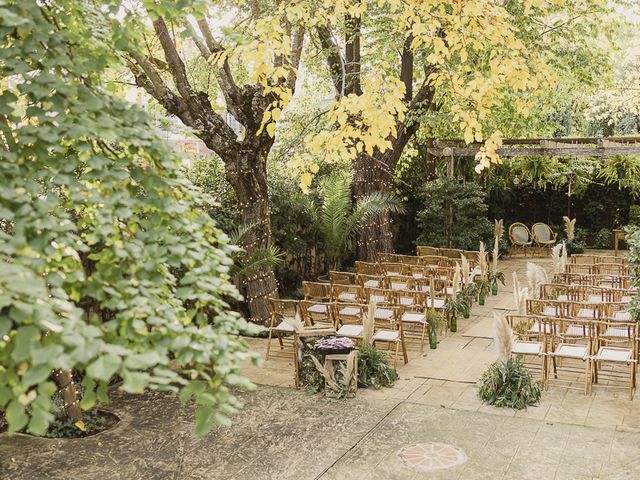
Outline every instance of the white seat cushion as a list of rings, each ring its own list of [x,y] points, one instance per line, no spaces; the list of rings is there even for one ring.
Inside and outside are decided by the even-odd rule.
[[[399,297],[399,304],[405,306],[414,304],[414,298],[412,297],[401,297],[403,296]]]
[[[392,290],[403,290],[407,289],[407,283],[405,282],[392,282],[390,286]]]
[[[595,309],[583,308],[578,311],[577,317],[582,318],[595,318],[596,313]]]
[[[546,306],[543,311],[542,313],[544,316],[553,317],[559,316],[558,314],[558,310],[554,307],[550,306]]]
[[[327,313],[328,309],[328,306],[324,304],[315,304],[307,308],[307,311],[313,313],[318,313],[322,314]]]
[[[553,353],[553,355],[563,357],[571,358],[586,359],[588,353],[586,345],[580,345],[560,344]]]
[[[614,311],[613,319],[619,321],[631,321],[632,319],[631,313],[627,311],[616,311],[615,313]]]
[[[399,340],[399,331],[384,330],[380,330],[374,334],[373,339],[375,341],[384,341],[391,342]]]
[[[421,273],[414,273],[412,274],[413,278],[418,279],[420,279],[424,278],[423,274]]]
[[[343,325],[336,333],[336,335],[341,336],[354,337],[358,337],[362,335],[363,330],[363,326],[359,325]]]
[[[579,337],[590,337],[590,329],[588,326],[576,325],[569,325],[565,333],[566,336]]]
[[[551,325],[549,324],[544,324],[544,328],[541,327],[541,323],[539,322],[535,322],[529,330],[529,332],[536,333],[541,333],[544,329],[545,333],[550,333],[551,331]]]
[[[560,294],[562,295],[558,295],[557,300],[560,301],[568,301],[568,296],[564,294]]]
[[[374,318],[387,320],[392,318],[393,316],[393,311],[388,309],[376,309],[375,313]]]
[[[616,347],[605,347],[600,348],[598,352],[593,358],[594,360],[599,361],[611,361],[616,362],[629,363],[631,360],[632,353],[631,349]]]
[[[377,280],[367,280],[364,284],[363,283],[364,287],[374,288],[378,288],[380,284],[381,283]]]
[[[340,315],[349,316],[358,316],[361,314],[361,310],[359,308],[353,307],[345,307],[339,311]]]
[[[278,325],[272,328],[272,330],[282,332],[294,333],[294,329],[292,325],[284,321]]]
[[[445,304],[445,300],[441,299],[434,299],[432,305],[432,301],[429,297],[425,302],[425,305],[430,308],[443,308]]]
[[[540,355],[542,353],[543,347],[542,343],[532,342],[514,342],[512,348],[512,354],[536,355]]]
[[[426,319],[425,320],[425,315],[420,313],[414,312],[407,312],[402,315],[401,321],[405,322],[416,323],[424,323]]]
[[[604,332],[604,336],[609,337],[629,338],[631,335],[629,329],[623,326],[611,326]]]
[[[599,304],[603,303],[603,300],[601,296],[599,295],[589,295],[587,302],[588,303],[595,304]]]
[[[356,295],[355,293],[347,292],[343,292],[338,295],[338,299],[343,300],[351,301],[356,299]]]
[[[369,296],[370,302],[381,303],[386,301],[386,300],[384,296],[372,294],[372,295]]]

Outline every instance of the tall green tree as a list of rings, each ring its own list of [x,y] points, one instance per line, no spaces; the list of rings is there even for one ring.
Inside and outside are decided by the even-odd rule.
[[[238,203],[242,224],[254,226],[243,239],[242,245],[250,258],[257,249],[269,248],[272,239],[267,174],[267,157],[274,143],[276,123],[294,90],[304,37],[303,11],[286,9],[286,4],[276,1],[259,2],[239,1],[225,5],[226,10],[213,8],[213,2],[204,2],[198,10],[175,10],[160,11],[152,6],[141,11],[133,4],[127,10],[133,26],[144,32],[147,22],[151,23],[153,29],[138,47],[125,51],[136,83],[147,91],[169,114],[178,118],[198,136],[224,162],[226,178],[234,190]],[[272,267],[267,265],[245,278],[245,289],[251,320],[264,323],[270,318],[269,298],[278,292]],[[224,30],[225,36],[216,31],[215,27],[232,10],[236,17]],[[206,77],[217,84],[217,88],[212,88],[209,81],[197,82],[197,72],[204,72]],[[218,105],[218,94],[225,100]]]
[[[158,137],[146,113],[105,93],[100,74],[118,62],[112,45],[127,43],[127,30],[109,29],[109,14],[118,12],[120,2],[79,2],[72,0],[0,0],[0,405],[12,431],[23,429],[41,435],[51,420],[51,397],[59,386],[71,417],[78,419],[79,411],[107,398],[107,385],[116,376],[123,380],[120,390],[141,394],[146,388],[179,392],[181,400],[195,399],[196,433],[202,435],[240,407],[230,388],[251,386],[240,375],[240,366],[251,354],[237,333],[248,324],[228,308],[225,298],[238,296],[228,277],[231,261],[224,235],[198,206],[207,200],[180,173],[180,159]],[[74,397],[71,372],[81,377],[84,394],[81,400]]]

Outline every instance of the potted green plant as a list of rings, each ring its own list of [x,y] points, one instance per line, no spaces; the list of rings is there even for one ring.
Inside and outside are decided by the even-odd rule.
[[[445,313],[449,319],[449,327],[450,331],[455,333],[457,330],[457,314],[464,314],[467,307],[460,295],[455,297],[450,299],[445,303],[444,310]]]
[[[478,293],[478,300],[480,306],[485,305],[486,295],[492,291],[492,283],[486,278],[482,278],[475,281],[476,285],[476,289]]]
[[[491,292],[494,296],[498,294],[498,281],[500,281],[504,287],[505,283],[505,277],[503,272],[497,271],[490,271],[488,274],[488,280],[491,286]]]
[[[426,321],[428,325],[429,329],[429,341],[430,349],[436,349],[438,341],[437,332],[442,326],[443,319],[442,314],[438,313],[435,309],[429,309],[426,313]]]
[[[467,283],[463,285],[459,294],[459,298],[462,300],[463,306],[462,313],[464,318],[466,319],[470,317],[470,312],[473,301],[478,294],[477,288],[477,284],[474,282],[470,283]]]

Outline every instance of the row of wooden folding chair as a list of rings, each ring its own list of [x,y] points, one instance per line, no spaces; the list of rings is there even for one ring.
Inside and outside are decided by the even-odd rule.
[[[608,320],[553,319],[547,318],[510,315],[506,318],[516,334],[512,347],[512,354],[525,358],[532,357],[540,362],[541,373],[546,389],[550,382],[560,380],[558,376],[560,370],[573,376],[568,379],[570,388],[577,375],[583,376],[583,386],[585,394],[590,394],[594,383],[605,380],[610,382],[620,380],[621,374],[629,377],[624,388],[628,388],[629,399],[632,399],[635,385],[639,340],[636,322],[619,322]],[[530,326],[534,324],[540,325],[535,333]],[[622,367],[623,371],[616,370],[616,366]]]
[[[551,282],[570,285],[581,285],[602,286],[627,289],[631,286],[631,277],[628,275],[615,275],[579,273],[555,273]]]
[[[381,263],[379,269],[380,275],[403,276],[408,276],[416,278],[425,278],[433,275],[435,278],[452,279],[455,273],[455,267],[430,266],[414,266],[392,263]]]
[[[545,299],[567,301],[595,303],[629,303],[636,292],[633,290],[605,287],[578,285],[554,284],[542,284],[540,287],[540,298]]]
[[[426,256],[412,256],[393,254],[378,254],[377,259],[377,264],[391,263],[396,264],[420,266],[453,266],[461,261],[461,258],[454,259],[449,257],[432,255]]]
[[[591,274],[602,275],[627,276],[630,274],[630,267],[627,265],[612,263],[584,264],[574,264],[570,263],[565,266],[565,272],[568,273]]]
[[[627,320],[631,320],[631,316],[629,312],[625,310],[627,305],[622,303],[604,303],[596,304],[585,302],[575,302],[560,300],[536,299],[528,299],[526,303],[526,313],[532,315],[537,315],[552,318],[565,318],[586,319],[609,318],[615,318],[621,321]]]
[[[591,265],[604,263],[628,265],[629,260],[627,256],[608,255],[588,254],[575,254],[570,257],[570,263],[575,264],[587,264]]]

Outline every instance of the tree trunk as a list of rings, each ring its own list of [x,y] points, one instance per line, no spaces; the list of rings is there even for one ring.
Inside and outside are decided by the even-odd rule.
[[[62,396],[65,410],[69,418],[70,418],[75,422],[82,421],[82,411],[80,407],[73,381],[73,376],[71,371],[67,370],[56,369],[53,373],[53,378]]]
[[[245,249],[246,254],[249,258],[256,249],[267,246],[271,244],[271,228],[266,166],[266,153],[257,153],[253,150],[244,152],[234,159],[225,158],[226,175],[237,196],[243,224],[253,226],[240,245]],[[269,298],[277,295],[277,285],[273,268],[268,267],[254,272],[248,277],[241,280],[250,315],[249,321],[266,325],[269,320],[271,311]]]
[[[353,190],[354,198],[357,201],[374,192],[390,193],[392,185],[391,180],[393,172],[389,172],[385,165],[377,161],[372,162],[367,155],[359,155],[354,162]],[[357,240],[357,256],[360,261],[375,261],[377,252],[391,253],[393,249],[393,238],[390,215],[386,213],[375,218],[360,230]]]
[[[353,163],[354,170],[353,181],[353,194],[356,201],[376,191],[387,194],[392,191],[394,175],[396,167],[404,148],[419,126],[415,124],[408,126],[398,121],[396,125],[397,137],[392,139],[392,147],[383,153],[376,150],[372,156],[363,153],[357,156]],[[357,241],[357,256],[360,261],[375,261],[377,252],[392,253],[394,242],[391,226],[391,217],[389,213],[385,213],[374,219],[360,231]]]

